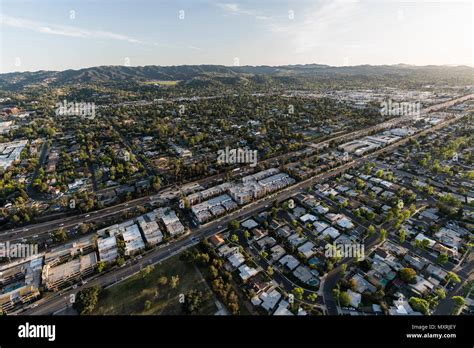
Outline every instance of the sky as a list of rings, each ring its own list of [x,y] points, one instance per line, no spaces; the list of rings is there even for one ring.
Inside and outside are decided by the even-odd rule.
[[[463,1],[327,0],[257,0],[253,1],[155,0],[0,0],[0,72],[77,69],[103,65],[192,65],[197,64],[248,65],[323,64],[338,66],[369,64],[458,65],[474,65],[473,31],[474,1]]]

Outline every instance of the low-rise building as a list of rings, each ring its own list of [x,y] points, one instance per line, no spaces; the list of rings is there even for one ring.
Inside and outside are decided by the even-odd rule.
[[[39,288],[41,284],[41,277],[43,262],[43,255],[41,254],[24,259],[17,260],[6,264],[0,265],[0,307],[6,314],[18,304],[23,304],[28,302],[40,295]]]
[[[238,268],[239,272],[239,275],[243,281],[245,281],[254,276],[258,273],[258,270],[247,265],[243,264]]]
[[[20,159],[21,153],[27,144],[29,140],[18,140],[16,141],[8,142],[4,143],[0,143],[0,166],[4,171],[14,162]]]
[[[155,245],[163,241],[163,234],[159,226],[157,221],[147,214],[137,218],[137,222],[143,234],[145,240],[148,245]]]
[[[185,229],[183,225],[176,214],[175,211],[170,208],[160,208],[155,211],[159,219],[160,218],[170,236],[173,237],[184,233]]]
[[[284,256],[277,262],[281,265],[287,268],[291,271],[292,271],[301,263],[293,256],[288,254]]]
[[[117,258],[118,254],[116,236],[112,236],[104,238],[99,238],[97,241],[99,255],[100,261],[107,262],[111,262],[115,260]]]
[[[78,257],[68,262],[53,266],[51,264],[47,264],[43,267],[42,274],[42,281],[49,290],[56,290],[67,284],[68,281],[76,280],[80,277],[84,277],[93,273],[95,267],[97,263],[97,257],[95,252],[94,252]]]
[[[298,247],[298,252],[302,254],[307,259],[309,259],[312,255],[316,254],[315,253],[313,249],[315,245],[312,242],[308,241],[302,245]]]
[[[125,255],[131,255],[145,248],[145,245],[139,230],[138,226],[136,224],[132,224],[134,225],[128,227],[125,232],[122,233],[122,236],[125,243]]]

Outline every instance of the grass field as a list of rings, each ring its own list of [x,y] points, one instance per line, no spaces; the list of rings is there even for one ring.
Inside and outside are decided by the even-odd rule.
[[[213,295],[206,285],[205,281],[193,265],[180,260],[175,256],[156,266],[152,272],[146,275],[142,273],[137,274],[107,289],[102,291],[97,305],[92,315],[112,315],[116,314],[131,315],[173,315],[186,314],[180,301],[180,294],[184,294],[193,289],[202,291],[203,295],[203,302],[198,312],[192,314],[214,314],[217,310]],[[180,278],[177,286],[174,290],[170,285],[171,277],[176,275]],[[167,277],[168,282],[164,285],[159,282],[162,276]],[[151,302],[149,309],[145,310],[145,304],[146,300]]]

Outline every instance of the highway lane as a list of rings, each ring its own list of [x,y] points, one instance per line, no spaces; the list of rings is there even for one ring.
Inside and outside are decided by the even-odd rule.
[[[160,200],[163,195],[169,195],[168,191],[151,196],[142,197],[99,210],[89,212],[66,217],[61,219],[53,220],[17,228],[0,232],[0,242],[18,240],[53,231],[61,227],[66,228],[74,227],[80,223],[91,223],[100,221],[100,219],[121,213],[125,211],[133,209],[137,206],[152,202],[153,201]]]

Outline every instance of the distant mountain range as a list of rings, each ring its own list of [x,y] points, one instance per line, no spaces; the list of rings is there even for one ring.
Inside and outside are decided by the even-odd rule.
[[[184,84],[197,84],[207,81],[217,81],[223,84],[231,84],[251,81],[257,84],[269,82],[273,80],[282,81],[295,81],[301,79],[363,79],[418,79],[425,83],[473,84],[474,68],[466,66],[413,66],[404,64],[375,66],[368,65],[337,67],[315,64],[307,65],[265,66],[238,66],[204,65],[160,66],[129,67],[125,66],[103,66],[87,68],[76,70],[54,71],[19,72],[0,74],[0,88],[21,88],[32,85],[57,86],[76,84],[99,84],[121,82],[135,83],[157,81],[179,81]]]

